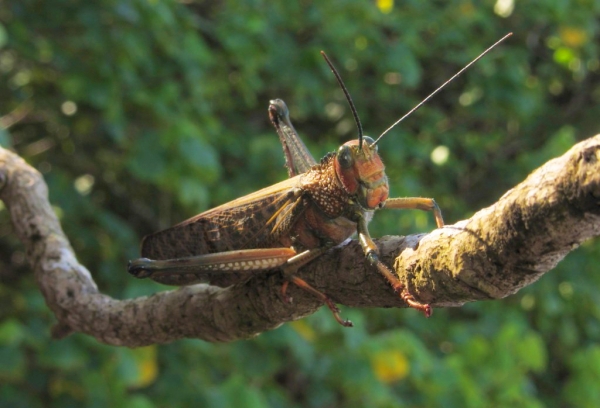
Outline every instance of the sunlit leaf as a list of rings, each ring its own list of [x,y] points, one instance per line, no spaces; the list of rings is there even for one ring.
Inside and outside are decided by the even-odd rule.
[[[377,0],[376,3],[381,12],[385,14],[389,14],[392,10],[394,6],[394,0]]]
[[[561,39],[566,46],[576,48],[581,47],[588,39],[586,31],[578,27],[568,26],[562,26],[559,31]]]
[[[386,383],[390,383],[404,379],[410,373],[410,366],[407,357],[402,353],[396,350],[382,350],[372,356],[371,365],[378,379]]]
[[[15,319],[10,318],[0,323],[0,344],[5,345],[15,345],[19,343],[24,339],[25,335],[25,330],[20,322]]]
[[[156,381],[159,373],[157,355],[157,346],[153,345],[151,346],[143,347],[132,350],[133,359],[137,369],[137,376],[129,382],[129,386],[136,388],[142,388],[147,386]]]
[[[309,324],[304,320],[297,320],[290,323],[291,326],[301,337],[310,342],[315,340],[316,336],[315,332]]]

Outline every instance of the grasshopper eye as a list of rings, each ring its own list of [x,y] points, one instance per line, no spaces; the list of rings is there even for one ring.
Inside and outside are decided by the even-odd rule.
[[[338,162],[342,168],[349,168],[354,164],[354,160],[351,151],[350,147],[345,145],[342,145],[338,150],[336,157]]]

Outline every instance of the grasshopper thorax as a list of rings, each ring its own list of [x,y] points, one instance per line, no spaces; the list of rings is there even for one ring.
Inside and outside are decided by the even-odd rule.
[[[360,206],[367,210],[373,210],[381,207],[388,197],[389,189],[387,177],[384,170],[384,165],[377,151],[377,146],[372,138],[364,135],[362,148],[359,148],[359,140],[354,140],[347,142],[339,148],[336,154],[334,162],[336,174],[346,192],[351,196],[355,197]]]

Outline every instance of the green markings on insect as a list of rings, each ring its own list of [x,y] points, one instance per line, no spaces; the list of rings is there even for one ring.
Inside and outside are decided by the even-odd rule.
[[[352,100],[333,64],[326,55],[321,52],[343,90],[357,124],[358,138],[345,143],[336,152],[328,153],[319,163],[315,160],[302,141],[290,121],[287,105],[280,99],[270,101],[268,113],[281,141],[290,178],[202,213],[168,229],[147,236],[142,240],[141,258],[130,262],[128,270],[134,276],[172,285],[186,285],[202,283],[223,287],[245,282],[257,272],[279,270],[285,279],[281,292],[283,301],[289,301],[287,290],[290,283],[310,293],[327,305],[339,323],[347,327],[353,326],[350,321],[342,319],[338,308],[328,296],[296,275],[297,270],[321,255],[330,248],[357,234],[367,262],[382,275],[408,306],[421,311],[427,316],[431,316],[431,306],[418,301],[387,265],[379,259],[377,247],[369,233],[368,224],[377,209],[415,209],[433,212],[438,228],[444,225],[441,210],[432,198],[388,198],[389,187],[384,165],[378,153],[377,142],[409,114],[405,115],[374,140],[363,134],[362,127]],[[509,34],[481,54],[411,110],[410,115],[449,82],[511,34]]]

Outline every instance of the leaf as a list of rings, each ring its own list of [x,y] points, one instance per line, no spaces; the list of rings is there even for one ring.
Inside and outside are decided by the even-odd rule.
[[[521,342],[517,344],[519,354],[522,363],[526,368],[538,373],[543,372],[546,368],[548,359],[546,350],[545,343],[538,333],[531,331],[522,338]]]
[[[124,375],[124,380],[129,388],[143,388],[148,386],[154,382],[157,378],[159,373],[157,349],[156,345],[148,346],[130,350],[123,350],[123,355],[125,364],[121,364],[121,368]]]
[[[8,36],[6,30],[2,24],[0,22],[0,48],[4,47],[8,41]]]
[[[207,207],[209,200],[209,194],[207,188],[198,181],[187,177],[183,177],[179,180],[178,195],[181,203],[191,207],[202,209]]]
[[[212,180],[217,177],[219,165],[217,159],[217,155],[213,147],[209,145],[196,136],[197,137],[185,137],[180,140],[178,145],[182,160],[187,164],[196,168],[202,172],[204,181]]]
[[[0,345],[16,345],[20,344],[25,337],[25,330],[23,326],[20,322],[13,318],[9,318],[0,324]]]
[[[164,174],[166,170],[165,156],[159,145],[157,136],[155,132],[147,131],[141,135],[138,145],[140,147],[131,152],[131,156],[127,162],[127,166],[132,173],[137,176],[140,180],[157,182]]]
[[[22,379],[26,371],[26,361],[24,353],[22,349],[16,346],[4,346],[0,348],[0,379],[15,381]]]
[[[266,408],[267,406],[266,401],[263,399],[259,390],[250,383],[246,382],[244,378],[238,375],[233,374],[224,385],[223,390],[225,400],[229,402],[223,406],[227,406],[241,408]]]
[[[11,142],[10,134],[7,130],[0,127],[0,146],[7,148],[10,148],[12,143]]]
[[[374,372],[379,380],[385,383],[391,383],[406,378],[410,371],[410,367],[409,362],[405,354],[397,350],[383,350],[373,354],[371,357],[371,364]]]
[[[316,333],[311,326],[307,324],[306,320],[297,320],[290,323],[290,326],[303,338],[307,341],[310,342],[314,341],[316,337]]]
[[[69,338],[59,342],[52,342],[46,349],[44,354],[40,356],[40,364],[45,367],[67,371],[75,371],[86,365],[87,360],[87,356],[82,349],[76,346],[72,338]]]

